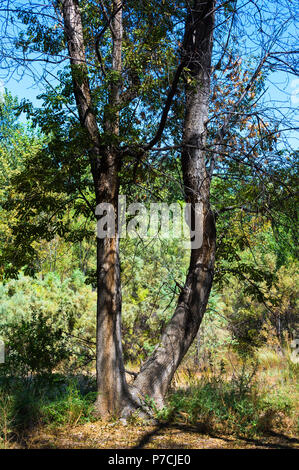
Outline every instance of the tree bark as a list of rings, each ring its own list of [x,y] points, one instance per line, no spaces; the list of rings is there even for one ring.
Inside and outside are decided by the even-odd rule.
[[[214,216],[210,206],[210,178],[205,165],[205,152],[206,130],[205,123],[208,118],[208,107],[210,91],[211,57],[212,51],[214,16],[214,0],[194,0],[190,9],[186,24],[186,31],[191,29],[194,33],[185,35],[184,53],[188,56],[188,67],[191,77],[196,83],[186,84],[186,109],[184,126],[183,147],[181,158],[186,202],[192,203],[192,213],[194,219],[195,203],[202,203],[203,215],[203,240],[201,248],[191,249],[190,264],[185,284],[180,294],[174,315],[163,333],[160,343],[152,355],[141,368],[140,372],[134,382],[131,392],[136,402],[141,401],[147,396],[155,401],[158,407],[163,406],[165,395],[175,372],[194,339],[197,333],[206,308],[213,280],[215,253],[216,234]],[[129,413],[129,408],[123,412]]]
[[[123,359],[121,337],[121,295],[118,230],[117,224],[118,216],[118,205],[120,160],[117,148],[117,140],[119,133],[119,113],[118,109],[120,93],[120,80],[114,80],[110,86],[108,103],[105,110],[104,123],[105,140],[112,142],[108,144],[102,144],[95,112],[93,108],[88,76],[81,15],[78,0],[64,0],[62,7],[65,31],[70,58],[74,91],[78,111],[81,124],[87,131],[93,146],[89,152],[92,175],[94,182],[97,205],[103,202],[112,204],[114,209],[116,234],[113,238],[97,239],[97,357],[96,361],[98,397],[96,403],[96,409],[102,417],[119,413],[127,399],[128,394]],[[120,75],[122,67],[122,0],[114,0],[111,27],[113,39],[112,52],[112,69]]]
[[[97,398],[95,406],[99,415],[103,417],[119,413],[127,396],[127,389],[123,359],[121,337],[121,293],[118,228],[118,207],[119,179],[118,174],[119,160],[117,152],[113,147],[107,147],[103,152],[100,174],[98,178],[97,190],[98,194],[97,203],[103,202],[111,204],[114,208],[115,224],[115,235],[111,238],[107,237],[103,239],[97,238],[97,323],[96,354]]]
[[[122,65],[122,41],[123,37],[122,18],[122,0],[114,0],[111,25],[113,41],[112,50],[112,70],[118,74],[118,78],[114,78],[110,86],[108,103],[104,115],[104,129],[106,136],[110,138],[111,142],[105,150],[100,170],[99,183],[99,202],[104,201],[113,205],[115,217],[115,234],[114,238],[97,239],[98,302],[97,307],[97,354],[96,358],[97,378],[97,388],[98,394],[96,405],[98,413],[103,417],[113,414],[118,415],[128,400],[128,392],[123,361],[121,334],[121,288],[119,252],[118,217],[119,173],[121,163],[117,140],[119,133],[119,109]]]

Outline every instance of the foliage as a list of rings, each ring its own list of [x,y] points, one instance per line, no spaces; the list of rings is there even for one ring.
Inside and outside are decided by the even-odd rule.
[[[222,367],[210,375],[202,375],[199,379],[193,378],[186,387],[170,392],[166,406],[161,411],[154,408],[157,419],[168,422],[182,422],[194,425],[203,433],[225,433],[240,436],[252,437],[269,432],[284,426],[285,420],[292,416],[293,424],[296,420],[296,402],[299,396],[293,390],[296,379],[281,387],[274,389],[264,379],[256,364],[247,362],[238,363],[232,375]]]
[[[72,277],[61,282],[58,276],[50,273],[42,279],[34,279],[22,276],[5,284],[0,285],[2,303],[0,309],[0,320],[1,334],[6,344],[6,363],[2,366],[8,374],[25,376],[29,373],[37,373],[50,372],[68,359],[69,364],[77,365],[93,359],[93,344],[95,329],[93,314],[94,308],[94,295],[90,287],[84,284],[84,276],[79,272],[75,272]]]
[[[176,241],[156,240],[141,240],[138,244],[133,240],[124,240],[121,251],[123,286],[123,335],[125,360],[139,362],[149,355],[156,345],[161,332],[170,318],[179,292],[178,286],[183,283],[188,261],[188,251],[183,249]]]
[[[242,354],[249,355],[253,353],[256,348],[260,348],[266,342],[270,343],[272,337],[272,344],[277,346],[284,347],[293,336],[298,328],[298,264],[293,262],[287,266],[283,266],[277,271],[272,285],[268,287],[264,282],[257,283],[252,291],[250,284],[247,290],[247,283],[242,283],[235,278],[231,277],[229,284],[222,291],[222,301],[224,305],[222,312],[227,321],[227,328],[231,333],[234,340],[234,347]],[[267,264],[275,262],[275,257],[268,252],[268,260],[264,260],[263,268]],[[257,257],[262,254],[256,253]]]
[[[12,439],[19,440],[34,427],[43,425],[62,426],[72,426],[87,421],[93,421],[93,404],[95,397],[95,384],[93,379],[87,376],[81,375],[66,377],[56,374],[27,378],[6,378],[0,377],[0,409],[6,412],[0,415],[0,443],[2,439],[6,444]]]
[[[38,133],[34,132],[29,122],[25,125],[21,124],[18,119],[19,112],[17,99],[13,97],[7,90],[3,95],[0,95],[0,210],[0,260],[1,264],[0,269],[0,279],[4,276],[5,271],[9,266],[9,260],[5,253],[10,253],[13,251],[11,247],[12,241],[12,227],[17,221],[17,210],[15,205],[9,208],[6,205],[12,191],[12,181],[23,169],[27,159],[37,152],[41,145],[42,139]]]

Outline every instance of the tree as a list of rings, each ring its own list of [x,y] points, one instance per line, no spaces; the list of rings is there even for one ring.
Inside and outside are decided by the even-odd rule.
[[[127,386],[123,361],[121,335],[121,290],[118,234],[111,238],[97,239],[97,373],[98,395],[96,406],[102,416],[116,412],[126,414],[141,406],[145,396],[154,399],[160,407],[174,373],[196,335],[206,308],[213,280],[216,242],[215,217],[210,204],[211,181],[216,168],[222,176],[233,166],[234,159],[241,159],[255,171],[257,164],[249,150],[242,158],[243,148],[233,150],[231,160],[221,163],[222,156],[226,154],[234,128],[242,122],[252,109],[249,98],[255,83],[266,64],[273,69],[277,63],[288,70],[297,71],[293,59],[295,51],[286,47],[286,41],[282,51],[272,49],[278,42],[269,40],[262,51],[262,55],[247,82],[240,85],[237,99],[212,119],[209,114],[211,77],[214,70],[213,79],[229,69],[234,51],[229,41],[242,8],[234,1],[218,4],[213,0],[195,0],[191,2],[148,2],[145,6],[131,0],[124,5],[121,0],[112,0],[109,11],[105,2],[91,1],[65,0],[43,6],[37,11],[31,2],[21,7],[15,2],[15,11],[6,5],[5,11],[11,11],[22,24],[16,44],[21,50],[23,63],[31,70],[35,61],[44,60],[49,64],[59,65],[68,59],[71,67],[59,76],[60,92],[53,95],[48,92],[45,101],[52,106],[52,111],[36,112],[36,119],[44,117],[43,126],[45,130],[49,124],[55,140],[64,147],[62,136],[67,126],[74,142],[80,143],[79,153],[88,158],[93,181],[94,201],[95,206],[104,201],[113,205],[116,228],[118,221],[118,198],[120,186],[130,174],[129,183],[136,182],[136,174],[141,167],[155,167],[155,152],[163,153],[163,146],[176,148],[181,154],[181,169],[185,202],[192,203],[191,227],[195,225],[196,203],[201,203],[203,210],[203,242],[201,248],[191,249],[190,264],[185,283],[181,290],[175,311],[162,336],[160,343],[152,355],[143,365],[132,387]],[[271,10],[249,4],[264,21]],[[269,137],[272,131],[257,134],[259,144]],[[159,109],[160,115],[157,127],[149,123]],[[169,70],[163,69],[161,61],[168,58]],[[220,34],[227,33],[226,41],[220,40],[216,27]],[[213,60],[212,45],[219,42],[221,47],[216,47]],[[6,52],[4,66],[11,59]],[[165,99],[161,107],[160,93]],[[56,82],[48,86],[55,90]],[[178,115],[171,115],[171,109],[175,110]],[[245,11],[249,19],[252,11]],[[53,117],[53,108],[59,111]],[[172,78],[168,87],[168,75]]]
[[[21,125],[18,119],[18,102],[16,98],[13,98],[11,94],[6,91],[0,97],[0,175],[0,205],[1,211],[0,218],[1,240],[1,246],[0,257],[2,257],[4,251],[12,252],[11,241],[12,243],[12,226],[16,220],[17,216],[17,212],[14,207],[8,212],[6,205],[8,202],[12,179],[24,169],[25,162],[29,155],[36,153],[42,144],[42,140],[38,135],[34,135],[33,129],[29,126]],[[5,275],[3,270],[9,271],[9,265],[4,262],[1,271],[1,276]]]
[[[192,203],[194,219],[195,203],[201,201],[204,208],[204,239],[202,248],[192,251],[189,272],[185,286],[180,296],[177,309],[162,338],[161,346],[155,350],[154,354],[143,366],[130,393],[125,380],[121,339],[121,318],[120,279],[118,235],[112,238],[98,239],[97,258],[98,293],[97,334],[97,375],[98,391],[97,408],[102,416],[131,405],[132,398],[139,404],[139,397],[150,396],[161,406],[165,395],[174,373],[193,340],[196,334],[207,303],[212,283],[215,245],[215,224],[209,201],[209,179],[206,174],[204,153],[198,149],[190,150],[194,146],[205,146],[204,124],[208,115],[208,103],[210,80],[214,1],[209,2],[196,2],[187,16],[183,44],[183,56],[176,75],[180,74],[183,67],[188,65],[190,75],[197,83],[193,90],[188,86],[187,95],[184,140],[184,149],[182,153],[182,161],[186,199]],[[95,115],[92,109],[92,102],[87,73],[82,21],[78,3],[72,0],[66,0],[62,6],[66,37],[71,61],[74,92],[81,123],[87,130],[93,145],[90,155],[91,168],[94,180],[97,204],[103,201],[113,204],[116,224],[118,215],[117,200],[119,185],[118,173],[120,162],[119,149],[113,143],[119,135],[119,120],[120,84],[119,75],[122,69],[121,57],[123,36],[122,13],[122,1],[113,2],[111,26],[113,31],[112,64],[111,68],[116,77],[110,85],[108,101],[110,112],[106,109],[103,120],[103,127],[113,145],[102,146]],[[146,147],[147,151],[158,141],[167,107],[167,101],[157,134]],[[175,80],[168,97],[174,93]],[[174,350],[173,344],[179,345]],[[112,115],[111,109],[116,110]]]

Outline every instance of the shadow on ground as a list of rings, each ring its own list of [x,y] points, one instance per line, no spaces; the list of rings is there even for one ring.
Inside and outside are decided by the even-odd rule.
[[[283,448],[281,449],[296,448],[299,444],[299,439],[293,438],[280,433],[270,432],[259,438],[247,438],[243,436],[228,436],[228,437],[211,432],[203,431],[201,422],[196,426],[174,424],[170,423],[159,423],[154,429],[144,434],[138,442],[133,448],[136,449],[140,449],[144,448],[156,437],[168,430],[174,430],[179,432],[196,436],[201,436],[208,437],[214,440],[224,441],[231,444],[236,443],[238,448],[242,447],[242,442],[247,448],[249,443],[252,447],[275,448]],[[182,442],[181,448],[188,448],[188,444],[183,444]]]

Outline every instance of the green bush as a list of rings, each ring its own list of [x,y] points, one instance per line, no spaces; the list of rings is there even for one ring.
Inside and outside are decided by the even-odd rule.
[[[158,342],[162,331],[174,312],[179,292],[178,283],[183,285],[188,265],[189,257],[188,250],[183,249],[177,241],[168,240],[166,242],[157,238],[146,244],[146,249],[143,241],[134,239],[121,239],[121,248],[122,288],[123,301],[122,310],[123,341],[125,361],[138,362],[142,361],[151,354]]]
[[[26,375],[28,373],[34,373],[51,372],[61,361],[70,357],[72,353],[69,347],[69,341],[67,337],[57,321],[56,316],[52,316],[46,315],[43,311],[32,308],[31,313],[31,318],[27,320],[22,319],[18,322],[13,322],[5,326],[3,330],[7,345],[7,359],[4,367],[16,374]]]
[[[95,380],[91,377],[82,375],[66,377],[56,374],[37,376],[30,378],[4,378],[0,379],[0,412],[0,440],[7,441],[9,437],[17,439],[30,430],[33,426],[42,425],[51,425],[55,426],[66,425],[73,425],[87,421],[93,421],[93,415],[94,403],[96,396]]]
[[[18,279],[0,285],[1,306],[0,311],[0,334],[6,345],[6,362],[1,366],[0,373],[26,376],[30,373],[40,373],[49,372],[61,365],[78,365],[86,362],[86,358],[94,359],[93,343],[95,338],[95,295],[90,286],[84,285],[84,276],[76,274],[62,283],[58,275],[51,273],[41,279],[36,279],[20,275]]]
[[[161,410],[155,410],[158,419],[166,421],[182,421],[194,425],[203,432],[223,432],[242,436],[251,437],[271,430],[274,422],[281,421],[282,418],[290,415],[294,405],[289,397],[285,394],[281,393],[278,400],[278,395],[260,389],[259,384],[254,382],[251,375],[243,372],[240,375],[229,380],[222,377],[203,378],[187,389],[175,391],[169,395],[167,405]]]

